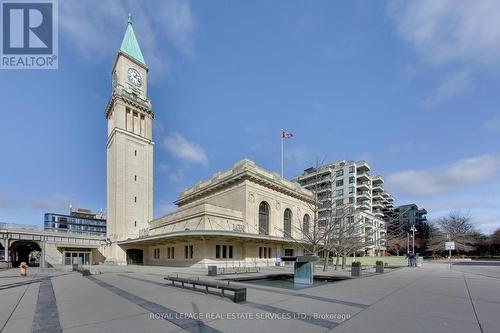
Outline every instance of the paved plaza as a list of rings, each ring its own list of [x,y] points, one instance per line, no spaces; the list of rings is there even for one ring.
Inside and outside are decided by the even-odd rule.
[[[433,332],[500,332],[500,325],[497,318],[500,313],[500,263],[484,262],[467,262],[454,265],[452,271],[443,263],[426,263],[422,268],[400,268],[381,275],[370,273],[365,277],[334,282],[300,290],[284,289],[261,285],[238,283],[248,288],[247,302],[234,303],[228,298],[169,286],[163,278],[168,274],[204,279],[208,279],[205,270],[167,267],[130,266],[126,267],[99,266],[100,274],[84,276],[77,272],[31,269],[28,277],[22,278],[15,269],[0,270],[0,332],[184,332]],[[260,273],[274,273],[276,268]],[[347,274],[347,272],[331,272],[330,274]]]

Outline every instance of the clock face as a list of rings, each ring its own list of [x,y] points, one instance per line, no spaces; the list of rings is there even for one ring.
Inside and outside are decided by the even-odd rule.
[[[140,74],[137,70],[133,68],[129,68],[127,72],[129,81],[136,86],[139,87],[142,85],[142,78]]]

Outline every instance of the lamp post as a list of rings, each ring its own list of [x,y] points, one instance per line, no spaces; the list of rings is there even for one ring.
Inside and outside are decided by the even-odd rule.
[[[409,250],[409,232],[407,232],[407,253],[408,255],[410,251]]]
[[[413,225],[411,229],[412,233],[412,253],[415,254],[415,233],[416,229],[414,225]]]

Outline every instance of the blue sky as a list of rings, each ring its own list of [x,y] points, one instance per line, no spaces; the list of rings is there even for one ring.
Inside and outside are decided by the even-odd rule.
[[[156,116],[154,126],[154,213],[156,217],[170,211],[179,191],[246,157],[267,169],[280,172],[280,129],[285,128],[295,135],[287,142],[286,177],[290,178],[316,162],[342,159],[370,161],[372,172],[384,175],[387,190],[394,195],[397,204],[413,202],[428,209],[431,219],[456,209],[470,214],[478,227],[487,233],[500,226],[500,93],[500,3],[496,1],[426,1],[410,2],[388,1],[190,1],[89,1],[66,0],[59,3],[59,70],[0,71],[1,102],[0,221],[41,225],[45,211],[66,213],[69,204],[96,209],[105,208],[105,155],[106,123],[103,112],[111,91],[111,67],[125,30],[128,11],[133,14],[134,30],[150,69],[149,93]]]

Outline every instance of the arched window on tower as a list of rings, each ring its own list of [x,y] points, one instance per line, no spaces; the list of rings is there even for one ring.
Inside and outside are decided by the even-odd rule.
[[[292,232],[292,212],[288,207],[284,212],[283,229],[283,233],[284,237],[289,238],[291,238]]]
[[[303,220],[302,231],[304,235],[308,235],[309,234],[310,226],[310,216],[307,214],[305,214],[303,218]]]
[[[269,235],[269,204],[264,201],[260,203],[259,208],[259,234],[265,235]]]

